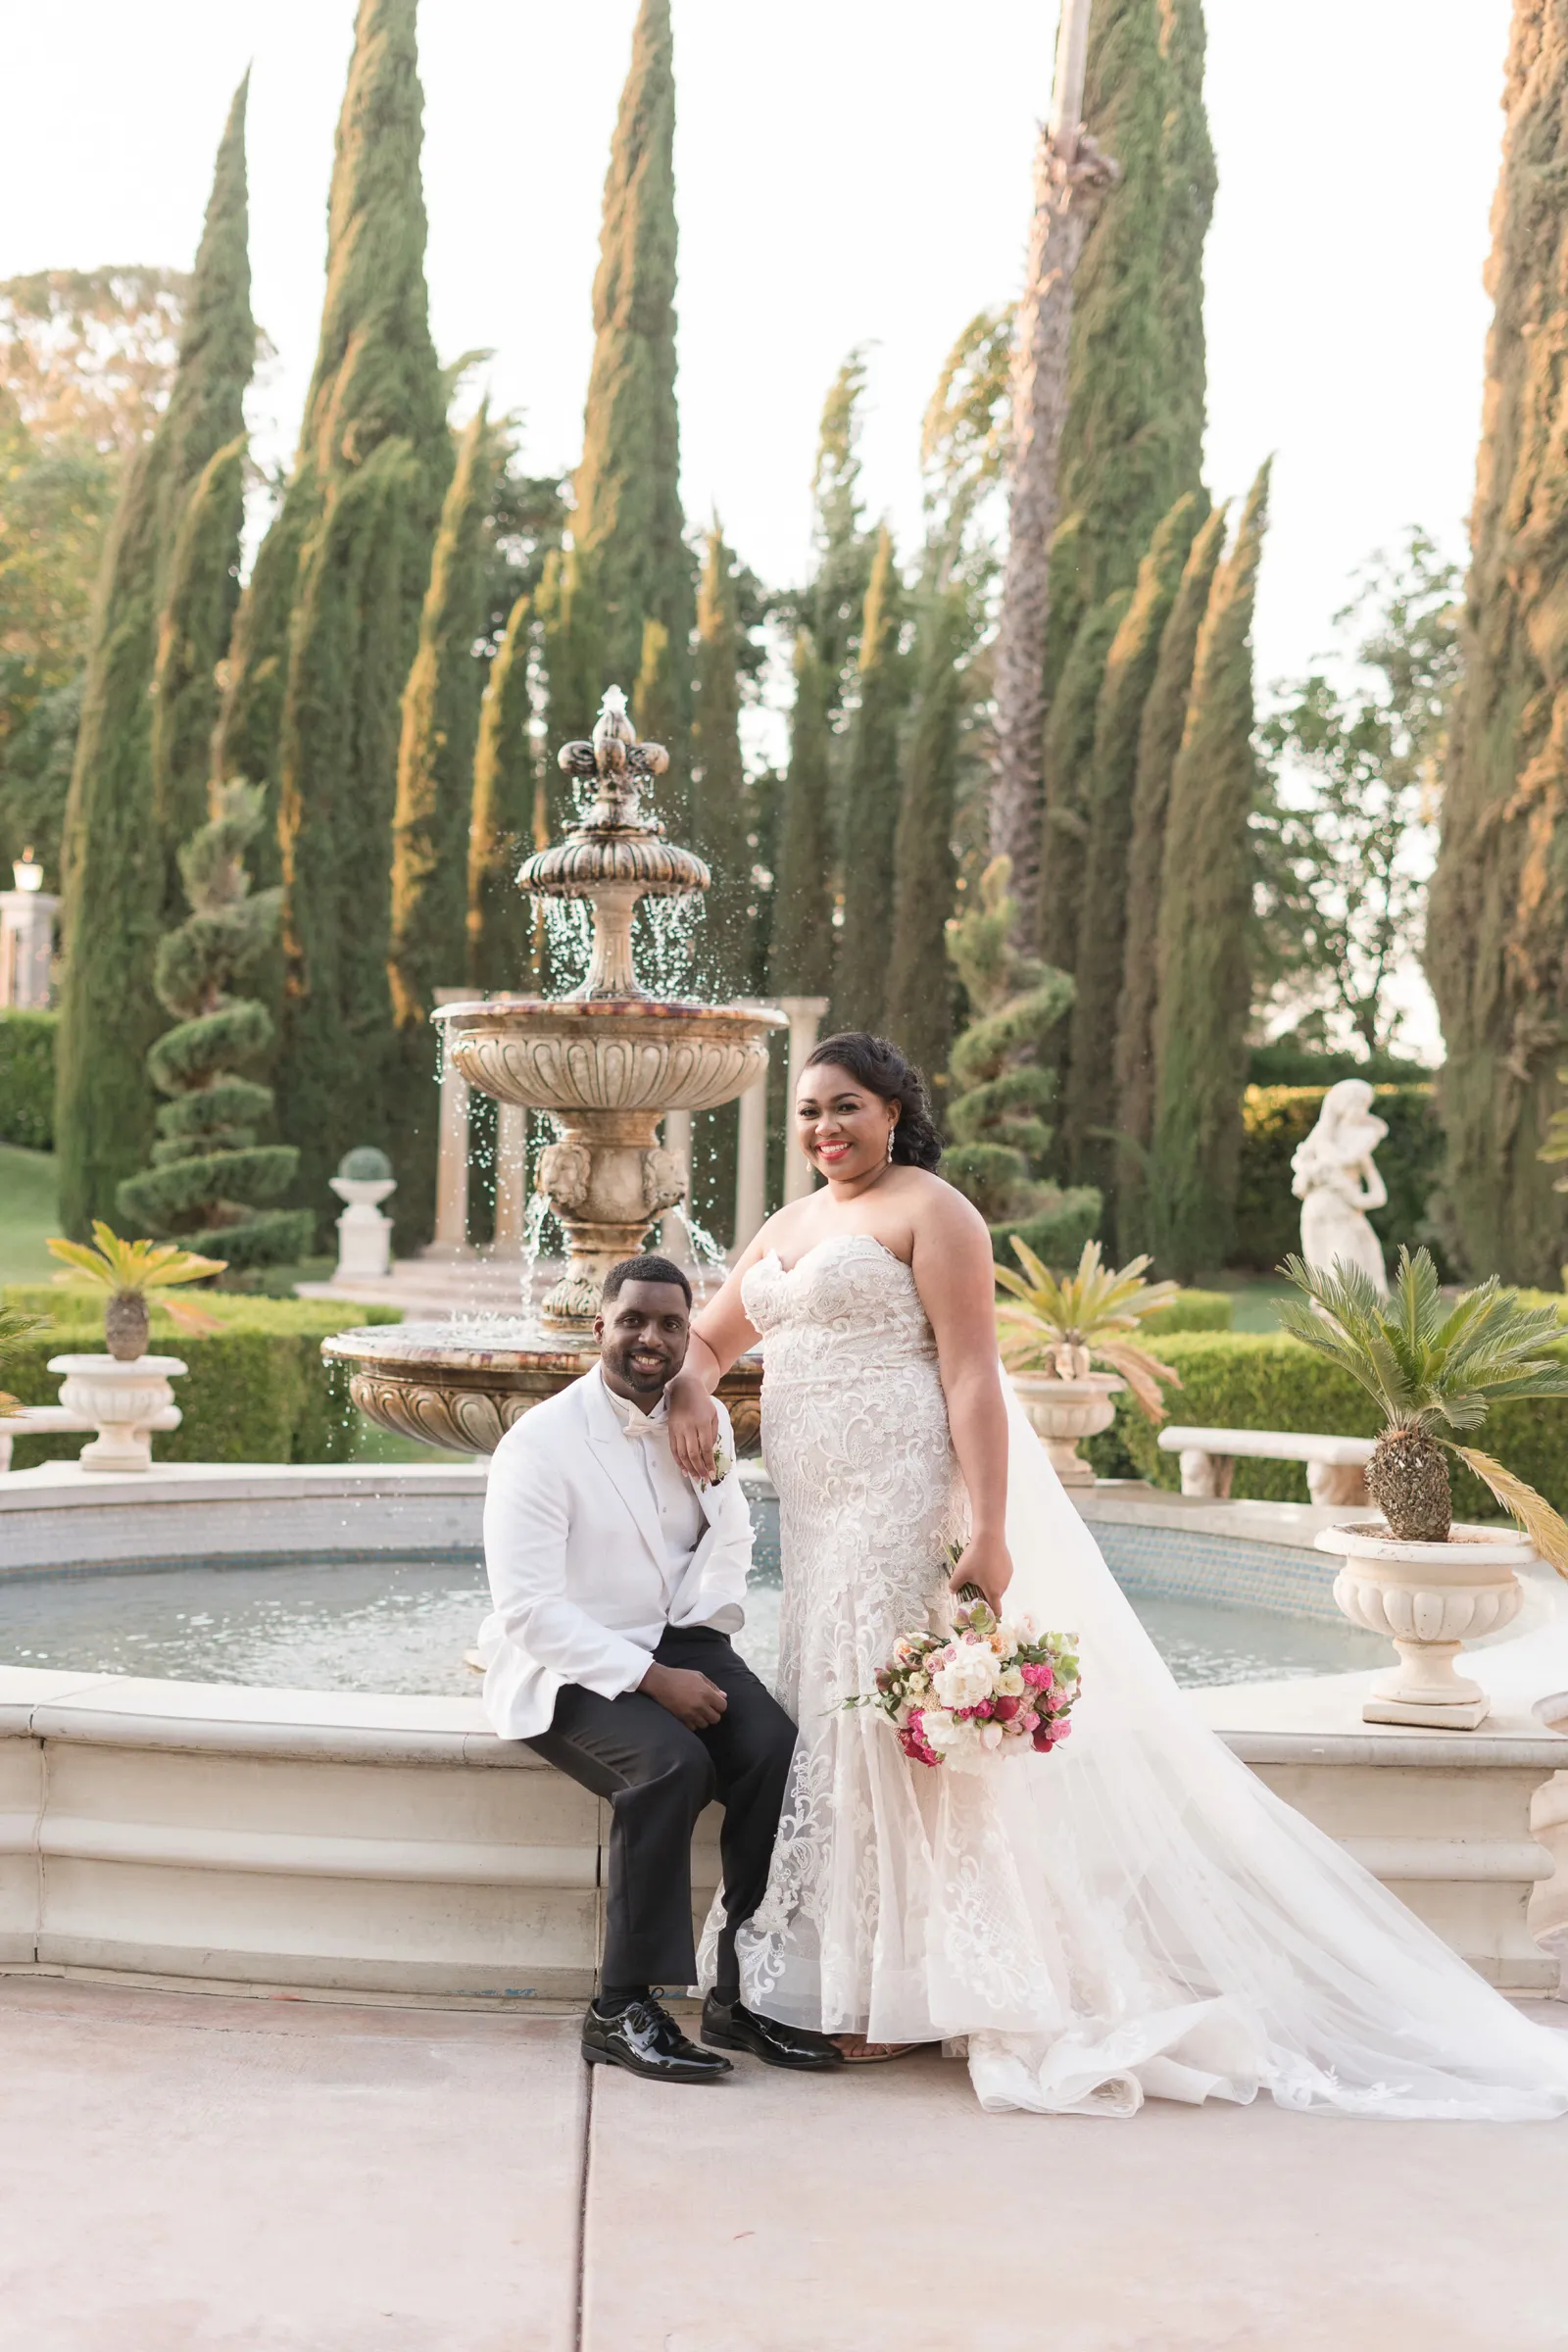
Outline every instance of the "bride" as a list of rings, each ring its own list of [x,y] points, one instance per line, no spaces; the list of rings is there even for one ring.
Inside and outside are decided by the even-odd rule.
[[[763,1452],[780,1498],[783,1580],[779,1693],[801,1733],[766,1895],[739,1940],[747,2005],[790,2024],[833,2033],[852,2061],[891,2056],[914,2042],[961,2042],[979,2099],[990,2109],[1133,2114],[1145,2098],[1251,2100],[1261,2086],[1285,2107],[1404,2118],[1545,2119],[1568,2111],[1568,2037],[1530,2024],[1330,1838],[1269,1791],[1199,1720],[1151,1644],[999,1375],[990,1238],[975,1209],[933,1172],[941,1152],[918,1075],[888,1042],[856,1032],[821,1043],[802,1075],[793,1108],[801,1143],[825,1185],[771,1217],[694,1326],[687,1365],[669,1392],[673,1447],[691,1475],[712,1474],[712,1387],[745,1348],[764,1344]],[[898,1635],[926,1621],[966,1581],[1011,1611],[1078,1636],[1085,1679],[1071,1740],[1058,1751],[965,1776],[907,1762],[882,1717],[844,1703],[869,1690]]]

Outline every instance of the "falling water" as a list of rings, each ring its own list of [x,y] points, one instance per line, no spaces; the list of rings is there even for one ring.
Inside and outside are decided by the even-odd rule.
[[[640,978],[655,998],[688,1000],[696,993],[697,934],[706,914],[701,892],[686,892],[671,897],[643,899],[638,905],[633,925],[633,952]]]
[[[537,914],[542,916],[547,948],[552,994],[564,994],[578,986],[587,975],[591,953],[593,920],[590,905],[583,899],[534,896],[532,903]]]

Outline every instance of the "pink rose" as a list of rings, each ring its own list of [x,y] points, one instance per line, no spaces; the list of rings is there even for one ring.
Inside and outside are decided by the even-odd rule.
[[[1052,1666],[1048,1663],[1036,1664],[1026,1664],[1021,1670],[1023,1678],[1030,1687],[1037,1690],[1048,1690],[1053,1687],[1054,1678]]]

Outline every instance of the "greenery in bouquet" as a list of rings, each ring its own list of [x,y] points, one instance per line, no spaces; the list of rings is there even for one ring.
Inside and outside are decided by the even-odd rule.
[[[847,1703],[877,1707],[893,1724],[906,1756],[931,1768],[945,1763],[962,1771],[978,1771],[990,1757],[1048,1753],[1069,1735],[1069,1714],[1079,1694],[1081,1679],[1075,1637],[1060,1633],[1039,1633],[1028,1619],[1001,1622],[983,1600],[975,1599],[956,1610],[952,1634],[919,1630],[896,1641],[891,1662],[876,1674],[876,1690]]]
[[[1010,1369],[1040,1371],[1063,1380],[1083,1380],[1096,1364],[1123,1379],[1141,1411],[1153,1423],[1163,1418],[1162,1382],[1180,1385],[1178,1374],[1135,1339],[1141,1319],[1176,1299],[1179,1286],[1169,1281],[1151,1285],[1142,1278],[1149,1256],[1135,1257],[1124,1268],[1104,1267],[1099,1242],[1086,1242],[1074,1274],[1059,1277],[1047,1268],[1021,1237],[1013,1236],[1012,1247],[1024,1273],[998,1265],[995,1280],[1009,1295],[997,1308],[1002,1357]]]

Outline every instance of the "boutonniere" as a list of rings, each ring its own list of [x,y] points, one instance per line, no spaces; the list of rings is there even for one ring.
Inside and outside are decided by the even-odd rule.
[[[705,1489],[721,1485],[727,1477],[733,1465],[732,1457],[721,1440],[714,1445],[714,1470],[712,1479],[700,1482]]]

